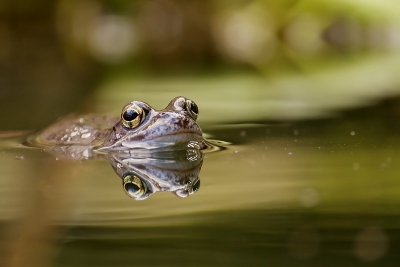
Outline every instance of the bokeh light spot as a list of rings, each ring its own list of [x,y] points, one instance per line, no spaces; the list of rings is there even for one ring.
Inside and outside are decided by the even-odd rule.
[[[377,260],[383,256],[387,252],[389,245],[389,241],[388,237],[385,232],[381,229],[377,227],[367,227],[360,232],[356,237],[355,240],[354,253],[356,257],[364,261],[372,261]]]

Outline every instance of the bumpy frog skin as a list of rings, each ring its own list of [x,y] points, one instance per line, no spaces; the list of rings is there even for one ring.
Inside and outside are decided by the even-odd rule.
[[[156,148],[167,148],[173,146],[182,146],[190,148],[201,149],[207,147],[207,142],[203,139],[201,130],[196,121],[198,113],[197,105],[191,100],[184,97],[175,97],[164,110],[156,110],[146,103],[138,101],[134,101],[127,104],[123,107],[120,119],[99,115],[89,115],[74,117],[68,117],[56,123],[43,131],[36,136],[34,143],[41,146],[82,146],[95,148],[99,151],[118,151],[129,150],[139,148],[151,149]]]

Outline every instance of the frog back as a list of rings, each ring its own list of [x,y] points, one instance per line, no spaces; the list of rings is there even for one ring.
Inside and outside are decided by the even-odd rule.
[[[101,145],[110,132],[112,128],[118,120],[118,118],[95,114],[89,114],[85,115],[72,115],[62,118],[34,136],[33,141],[35,145],[44,146],[71,145],[94,146]]]

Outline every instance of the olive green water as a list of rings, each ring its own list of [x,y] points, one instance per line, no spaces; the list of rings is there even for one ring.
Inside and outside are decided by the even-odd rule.
[[[186,198],[179,198],[168,192],[160,192],[143,201],[134,201],[124,194],[120,179],[105,160],[80,161],[76,162],[58,160],[40,150],[21,146],[19,138],[4,138],[1,144],[0,195],[1,245],[1,258],[10,265],[27,266],[92,266],[336,266],[397,266],[399,259],[400,188],[399,173],[400,149],[399,126],[395,113],[382,104],[344,113],[339,117],[310,121],[237,124],[205,125],[204,130],[215,138],[230,142],[226,150],[206,154],[200,176],[201,186],[198,192]]]

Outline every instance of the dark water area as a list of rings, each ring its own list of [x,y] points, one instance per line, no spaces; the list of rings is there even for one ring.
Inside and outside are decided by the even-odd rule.
[[[134,258],[135,264],[143,266],[242,266],[246,264],[253,266],[263,266],[270,264],[277,266],[311,266],[315,265],[334,266],[340,264],[344,266],[363,266],[367,262],[374,266],[394,266],[399,259],[398,251],[399,245],[398,230],[395,225],[383,227],[369,227],[369,223],[375,225],[388,225],[388,221],[398,223],[398,217],[367,214],[329,214],[302,213],[295,210],[275,211],[261,210],[222,212],[215,214],[203,214],[196,216],[201,223],[180,226],[124,228],[83,227],[67,231],[71,242],[63,245],[63,249],[56,261],[62,266],[72,266],[79,263],[86,265],[107,265],[128,266]],[[379,261],[375,259],[382,257]]]

